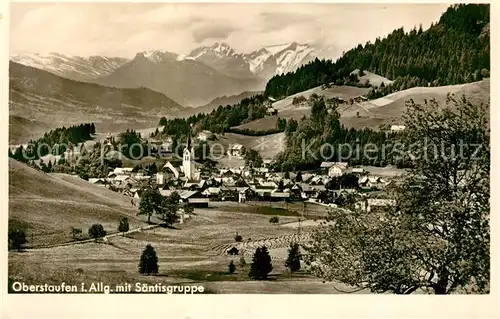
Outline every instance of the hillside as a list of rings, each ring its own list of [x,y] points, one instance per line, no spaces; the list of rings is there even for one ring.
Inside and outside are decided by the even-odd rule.
[[[34,119],[29,119],[19,116],[9,115],[9,144],[20,144],[30,140],[39,138],[42,133],[50,130],[50,124],[41,122]]]
[[[405,102],[412,98],[416,103],[423,103],[427,100],[435,99],[437,101],[442,103],[446,101],[446,97],[448,93],[458,96],[465,95],[473,103],[489,105],[490,95],[490,79],[486,79],[476,82],[464,84],[436,87],[416,87],[396,92],[381,98],[364,102],[341,106],[338,110],[341,116],[340,122],[347,127],[360,129],[365,127],[377,129],[380,124],[401,124],[403,115],[406,109]]]
[[[191,109],[187,109],[186,111],[191,114],[205,113],[209,113],[220,106],[234,105],[239,103],[242,99],[248,98],[261,93],[257,91],[246,91],[239,94],[234,95],[217,97],[213,100],[205,105],[196,107]]]
[[[347,127],[359,129],[366,128],[377,129],[382,124],[399,124],[406,108],[405,104],[407,100],[412,99],[417,103],[422,103],[426,100],[435,99],[439,102],[444,102],[448,93],[460,96],[464,93],[472,102],[489,104],[490,88],[490,78],[481,81],[465,84],[434,87],[416,87],[396,92],[381,98],[358,103],[340,105],[337,110],[341,116],[339,121]],[[346,100],[367,93],[370,89],[345,86],[334,86],[326,89],[320,86],[306,91],[300,92],[273,103],[273,107],[278,110],[278,115],[268,116],[234,127],[238,129],[247,129],[255,131],[264,131],[275,129],[278,118],[299,120],[304,116],[309,116],[312,108],[306,103],[293,105],[293,98],[301,96],[308,98],[314,93],[327,99],[337,97]],[[374,78],[378,75],[369,75]]]
[[[9,77],[10,90],[9,103],[11,134],[9,138],[11,144],[25,141],[26,137],[41,130],[45,130],[47,126],[52,128],[84,122],[94,122],[99,130],[114,131],[124,128],[127,124],[131,127],[146,127],[155,125],[159,117],[166,114],[173,115],[182,111],[183,107],[164,95],[146,88],[122,89],[106,87],[95,84],[70,80],[45,71],[19,64],[14,62],[10,62]],[[29,132],[30,128],[34,132]]]
[[[363,75],[361,76],[359,75],[361,70],[357,69],[350,73],[358,75],[359,83],[366,83],[367,80],[371,85],[376,86],[378,87],[382,85],[382,83],[387,86],[393,83],[394,82],[384,77],[374,73],[367,71],[363,71]]]
[[[53,244],[71,240],[70,227],[82,228],[85,236],[88,228],[94,223],[101,223],[110,233],[115,231],[120,217],[128,217],[133,228],[143,224],[136,215],[136,209],[131,206],[129,198],[117,193],[89,183],[77,177],[64,174],[45,174],[9,158],[9,227],[16,226],[27,228],[27,238],[30,245]]]
[[[205,104],[219,96],[236,94],[248,90],[258,90],[263,88],[264,84],[260,79],[251,78],[237,79],[221,73],[201,62],[191,59],[184,59],[175,53],[167,52],[153,51],[138,53],[133,60],[117,69],[107,76],[96,79],[92,82],[103,85],[124,88],[130,88],[145,87],[163,93],[179,103],[189,106]]]
[[[367,88],[361,88],[350,86],[332,86],[329,88],[320,86],[291,95],[273,103],[272,106],[278,111],[278,115],[264,117],[235,127],[238,129],[247,129],[257,131],[265,131],[277,128],[276,127],[277,118],[280,118],[300,120],[304,116],[310,116],[310,107],[307,103],[303,103],[296,105],[293,104],[293,99],[300,96],[308,99],[312,94],[316,94],[319,96],[323,96],[327,99],[335,97],[341,98],[347,101],[352,98],[365,94],[370,90]]]
[[[415,86],[438,86],[459,84],[477,81],[489,77],[490,61],[489,4],[460,4],[450,6],[447,11],[443,13],[438,23],[433,24],[426,30],[415,28],[407,32],[401,28],[395,30],[383,39],[377,38],[374,43],[369,42],[364,45],[360,44],[348,51],[335,61],[329,60],[316,60],[290,73],[275,76],[269,80],[266,86],[265,95],[277,98],[287,96],[327,83],[339,84],[348,81],[349,75],[354,69],[362,69],[385,77],[394,81],[390,89],[384,89],[383,95]]]

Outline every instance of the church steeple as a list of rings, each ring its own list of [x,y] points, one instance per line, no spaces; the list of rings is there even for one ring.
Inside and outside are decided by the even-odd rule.
[[[188,135],[186,148],[184,149],[183,156],[183,171],[185,175],[188,179],[192,179],[193,175],[194,166],[192,160],[194,155],[192,147],[191,134],[189,131]]]

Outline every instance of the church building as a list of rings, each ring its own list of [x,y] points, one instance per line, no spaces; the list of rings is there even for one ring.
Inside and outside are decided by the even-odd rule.
[[[188,180],[197,180],[200,178],[200,174],[197,171],[194,164],[194,155],[195,157],[194,148],[191,140],[191,136],[189,133],[186,147],[183,152],[183,172],[185,176]]]

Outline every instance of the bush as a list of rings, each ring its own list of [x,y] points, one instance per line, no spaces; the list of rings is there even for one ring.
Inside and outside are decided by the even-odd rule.
[[[154,249],[151,245],[148,244],[145,248],[141,256],[138,268],[139,268],[139,273],[148,275],[153,274],[157,274],[159,269],[158,264],[158,258]]]
[[[285,263],[285,266],[290,269],[291,273],[300,270],[301,267],[300,262],[300,256],[299,245],[296,243],[292,243],[290,244],[290,248],[288,251],[288,256]]]
[[[274,216],[270,218],[269,221],[270,223],[275,224],[279,223],[279,218],[278,216]]]
[[[101,224],[94,224],[89,228],[88,233],[90,237],[95,239],[96,243],[97,241],[97,239],[106,236],[106,232]]]
[[[27,243],[25,231],[22,229],[10,229],[8,233],[8,240],[10,248],[11,249],[15,249],[19,251],[22,251],[24,244],[26,244]]]
[[[81,236],[81,235],[83,232],[81,228],[79,228],[71,227],[71,231],[70,232],[74,240],[78,239],[75,237]]]
[[[123,233],[123,235],[124,237],[124,233],[128,231],[129,229],[129,222],[127,217],[122,217],[120,220],[118,228],[118,231]]]
[[[236,242],[241,242],[243,240],[242,236],[237,233],[236,234],[234,238]]]
[[[235,266],[233,261],[231,260],[228,266],[228,268],[229,274],[233,274],[235,271],[236,270],[236,266]]]

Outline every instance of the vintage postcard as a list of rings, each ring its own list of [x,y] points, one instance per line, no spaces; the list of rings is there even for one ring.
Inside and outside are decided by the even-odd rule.
[[[8,183],[5,201],[8,212],[5,293],[17,300],[41,294],[62,294],[85,298],[95,294],[124,295],[133,303],[134,298],[196,298],[211,294],[291,295],[315,295],[319,298],[361,298],[367,295],[477,295],[492,298],[490,194],[491,149],[490,80],[492,69],[490,3],[248,3],[10,2],[1,23],[8,26],[8,69],[5,73],[8,110],[4,125],[8,135]]]

